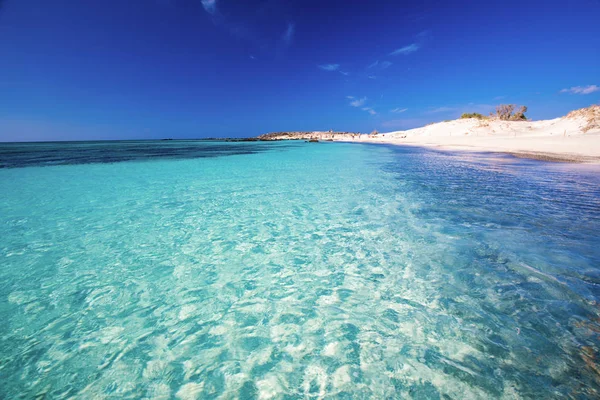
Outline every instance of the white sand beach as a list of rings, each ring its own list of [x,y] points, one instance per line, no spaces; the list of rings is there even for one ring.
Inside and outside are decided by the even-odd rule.
[[[442,122],[415,129],[385,133],[376,135],[362,135],[354,140],[362,141],[427,146],[466,150],[504,152],[536,158],[543,158],[569,161],[600,162],[600,106],[594,106],[589,108],[575,111],[563,117],[550,120],[530,121],[503,121],[494,119],[480,120],[473,118]]]
[[[574,111],[563,117],[550,120],[528,121],[507,121],[496,119],[483,119],[469,118],[431,124],[420,128],[376,134],[342,134],[326,132],[314,132],[301,135],[301,138],[313,138],[321,140],[378,143],[435,147],[441,149],[504,152],[523,157],[557,161],[600,163],[600,106],[594,106]],[[273,139],[290,137],[272,135]]]

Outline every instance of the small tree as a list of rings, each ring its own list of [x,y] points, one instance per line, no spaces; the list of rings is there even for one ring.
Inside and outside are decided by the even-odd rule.
[[[514,112],[511,118],[513,120],[525,120],[528,118],[524,115],[527,111],[527,107],[525,106],[520,106],[518,110]]]
[[[527,106],[520,106],[515,112],[516,105],[512,104],[497,105],[495,114],[492,113],[491,116],[498,118],[498,119],[507,121],[511,120],[515,121],[520,120],[526,120],[525,112],[527,111]]]
[[[515,105],[511,104],[507,104],[509,105],[500,105],[496,107],[496,117],[501,120],[509,120],[514,110]]]
[[[370,134],[371,135],[378,135],[378,131],[377,130],[373,130]]]

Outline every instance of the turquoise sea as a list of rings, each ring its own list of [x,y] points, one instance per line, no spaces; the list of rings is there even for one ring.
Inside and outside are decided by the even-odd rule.
[[[286,142],[233,143],[198,141],[0,144],[0,398],[95,399],[113,398],[246,399],[392,399],[599,398],[600,388],[600,167],[542,162],[502,155],[443,152],[416,148],[358,144]]]

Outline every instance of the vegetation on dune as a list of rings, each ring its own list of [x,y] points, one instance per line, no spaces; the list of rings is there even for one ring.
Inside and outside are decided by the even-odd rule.
[[[459,119],[476,119],[478,122],[475,127],[479,128],[488,127],[496,120],[507,121],[527,121],[528,119],[525,114],[528,109],[526,106],[520,106],[512,104],[505,104],[496,106],[495,111],[488,116],[475,112],[462,114]],[[330,130],[327,132],[277,132],[261,135],[255,138],[239,139],[244,141],[271,140],[293,140],[317,138],[322,140],[338,138],[344,140],[349,137],[352,138],[360,137],[360,132],[337,132]],[[580,128],[584,132],[600,130],[600,104],[590,106],[590,107],[572,111],[565,117],[571,119],[575,118],[584,120],[584,125]],[[374,130],[367,135],[370,137],[376,137],[381,134],[376,130]],[[425,126],[429,126],[440,123],[443,121],[437,121],[426,124]],[[455,120],[444,120],[443,122],[452,122]]]
[[[504,104],[496,107],[495,113],[490,114],[491,117],[506,121],[524,121],[528,119],[525,115],[527,111],[527,106],[517,106],[513,104]]]
[[[519,106],[512,104],[504,104],[496,106],[495,112],[490,113],[489,117],[485,116],[482,114],[474,112],[472,113],[463,113],[460,118],[463,119],[468,119],[473,118],[481,120],[485,120],[489,118],[497,119],[507,121],[524,121],[528,118],[524,115],[527,111],[527,106]]]
[[[497,119],[505,121],[526,121],[527,119],[525,114],[527,111],[527,106],[519,106],[512,104],[505,104],[496,106],[495,112],[490,113],[490,115],[486,116],[480,113],[475,112],[469,113],[463,113],[460,117],[460,119],[476,119],[481,121],[481,123],[487,123],[486,121],[493,119]],[[431,125],[437,123],[433,122],[426,125],[426,126]],[[450,122],[453,120],[446,120],[443,122]]]
[[[588,124],[582,128],[582,131],[585,132],[592,130],[600,129],[600,105],[593,105],[586,108],[572,111],[568,114],[567,114],[566,118],[584,118]]]
[[[487,117],[479,113],[463,113],[460,118],[463,119],[475,118],[478,119],[486,119]]]

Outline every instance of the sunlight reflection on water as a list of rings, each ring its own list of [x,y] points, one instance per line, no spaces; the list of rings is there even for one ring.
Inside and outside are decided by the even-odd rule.
[[[600,386],[597,358],[599,349],[600,181],[597,167],[544,163],[505,156],[434,152],[415,148],[343,144],[268,144],[254,150],[225,157],[198,157],[195,150],[129,162],[69,165],[0,170],[3,195],[0,201],[0,316],[4,322],[0,327],[0,397],[33,396],[67,397],[292,398],[301,397],[374,398],[505,398],[595,397]],[[147,143],[157,155],[163,143]]]

